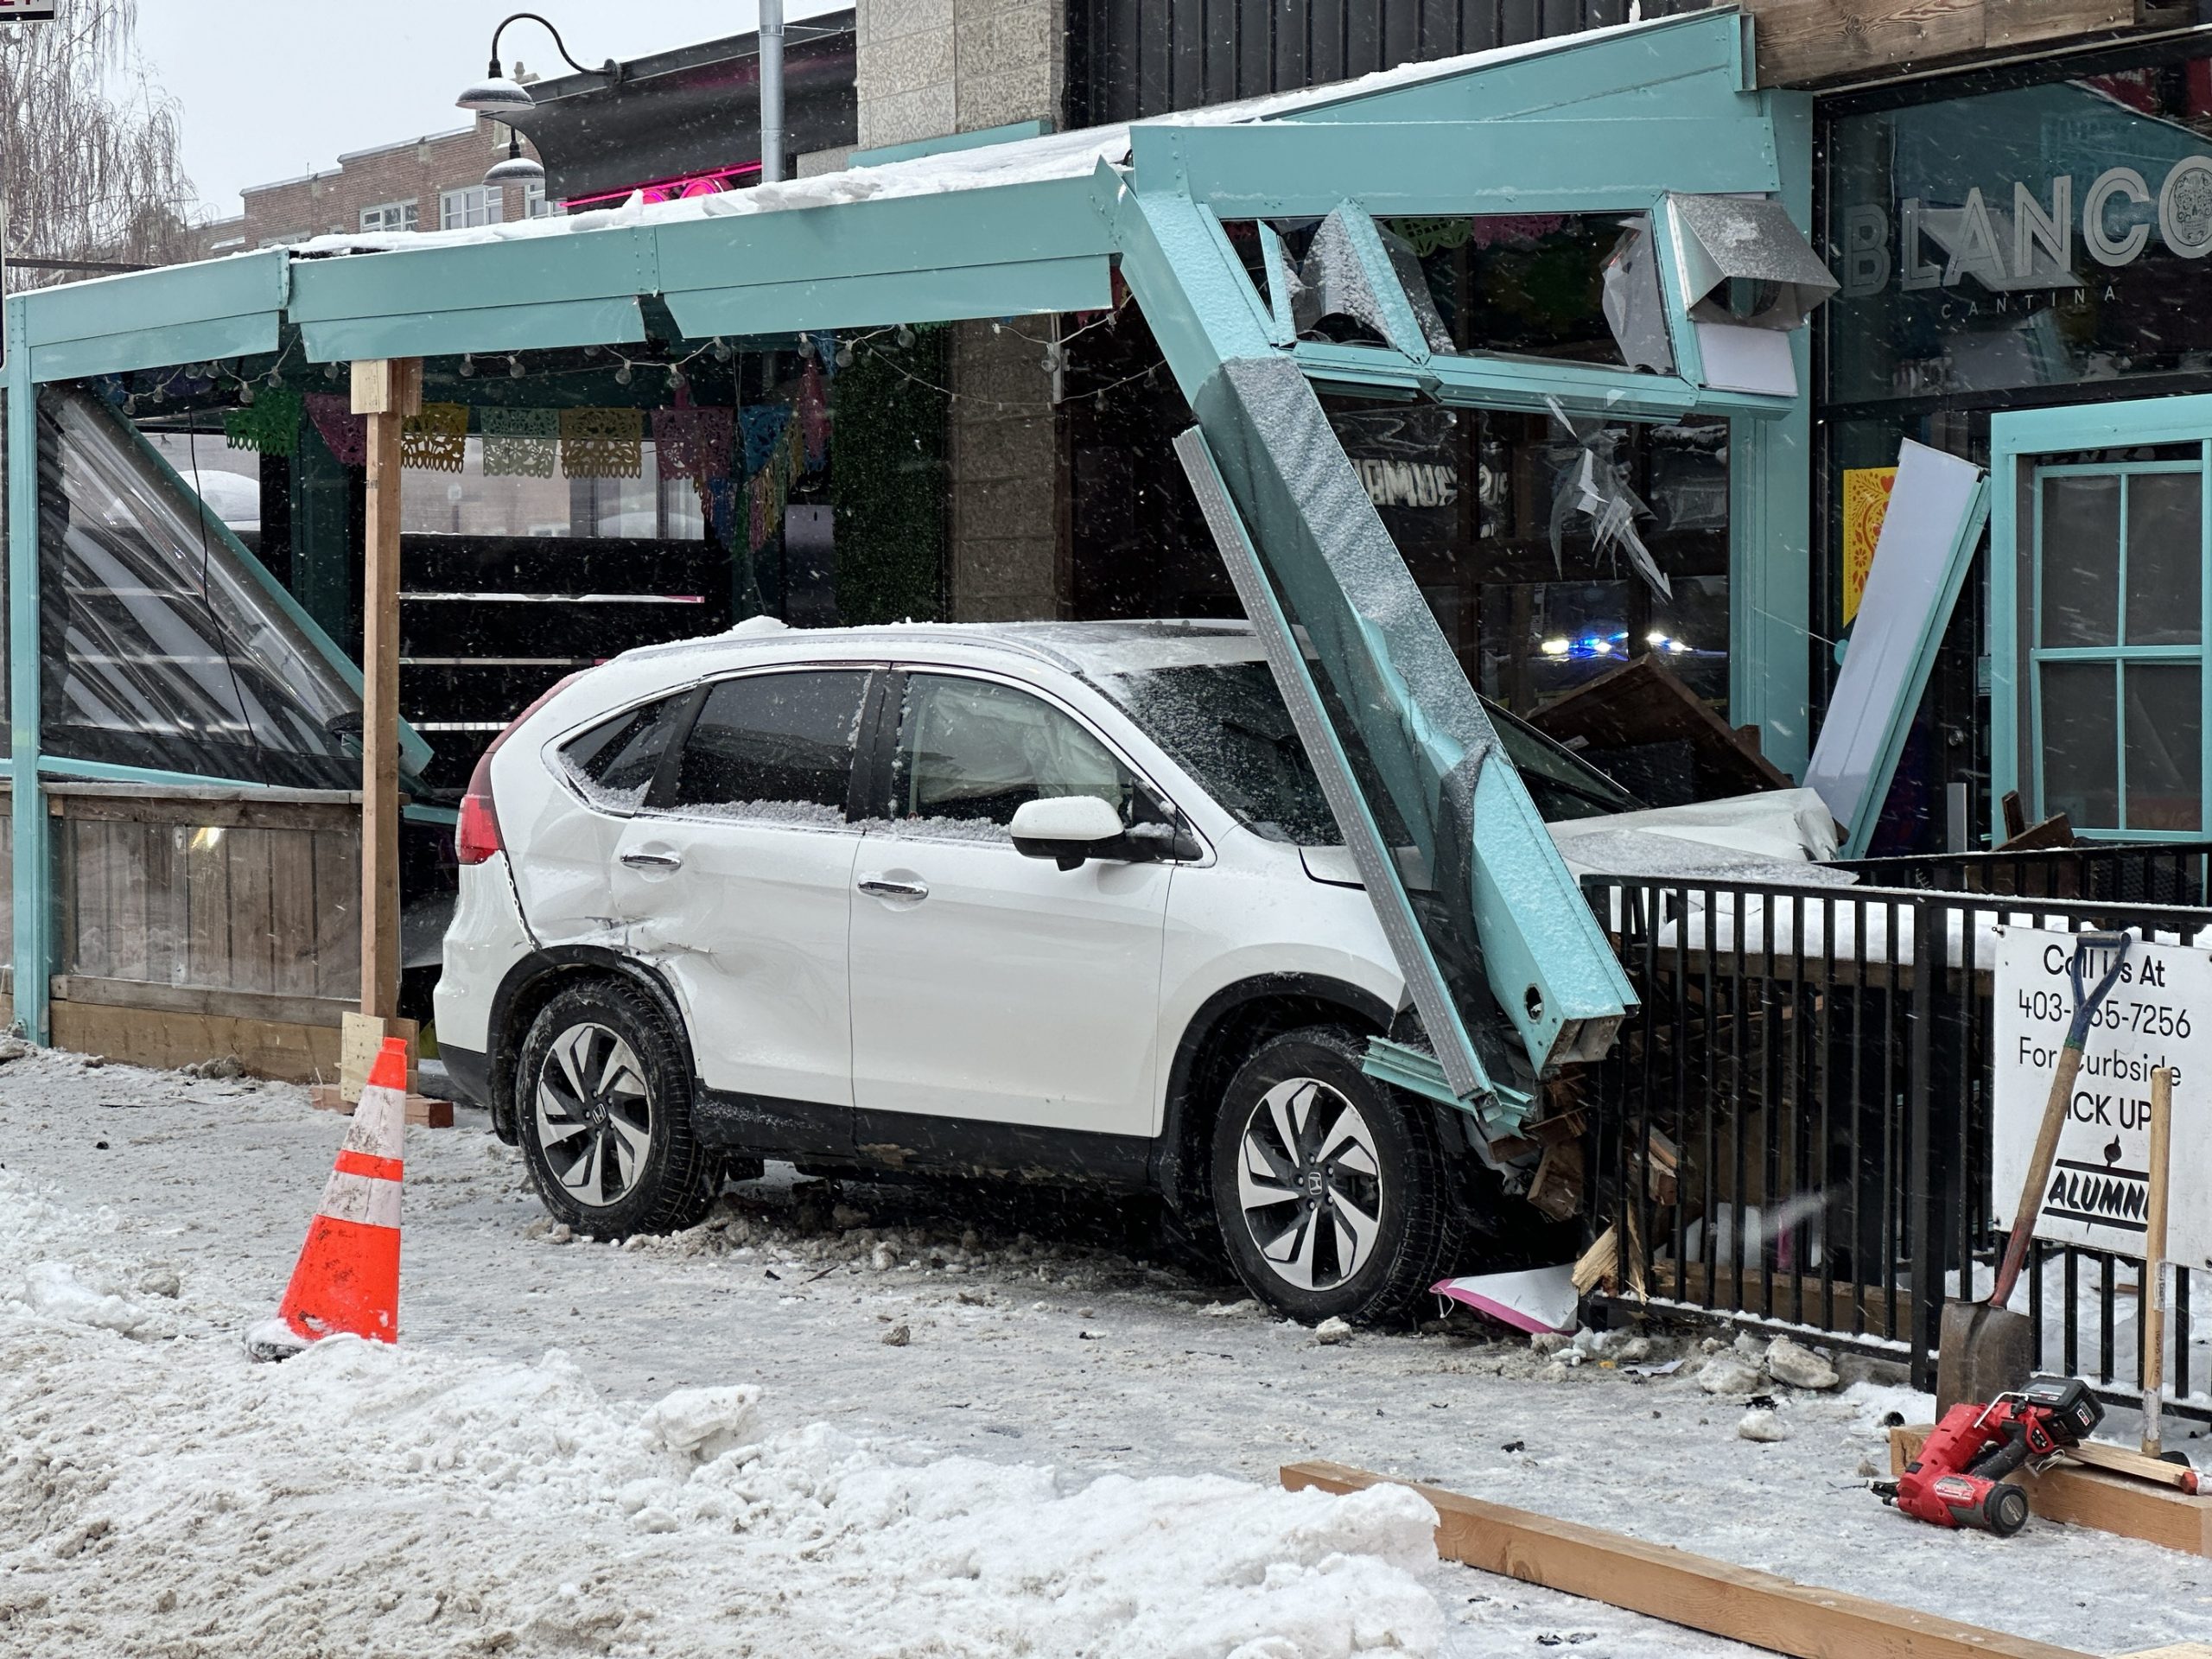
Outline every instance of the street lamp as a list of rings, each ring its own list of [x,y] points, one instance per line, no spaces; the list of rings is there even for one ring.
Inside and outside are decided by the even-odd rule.
[[[486,78],[467,87],[456,101],[458,108],[509,122],[510,144],[507,155],[488,169],[483,180],[486,186],[543,184],[545,175],[542,163],[520,151],[518,134],[512,130],[512,117],[517,112],[534,108],[534,100],[525,86],[503,73],[499,54],[499,36],[508,24],[524,19],[537,22],[548,29],[563,60],[581,73],[601,73],[612,82],[620,80],[620,66],[611,58],[596,72],[580,64],[569,54],[556,28],[540,14],[524,11],[510,15],[494,28]]]
[[[620,66],[611,58],[596,71],[580,63],[569,54],[556,28],[546,18],[534,12],[522,11],[508,16],[494,29],[486,78],[467,87],[456,101],[458,108],[499,118],[534,107],[534,101],[525,86],[502,72],[499,40],[505,27],[518,20],[536,21],[548,29],[563,60],[579,73],[602,73],[613,82],[620,79]]]

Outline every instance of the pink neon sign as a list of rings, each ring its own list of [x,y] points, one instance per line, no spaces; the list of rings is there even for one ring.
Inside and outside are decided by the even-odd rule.
[[[756,181],[760,169],[758,161],[671,179],[647,181],[614,191],[568,199],[563,205],[571,212],[617,205],[634,190],[642,191],[645,201],[652,203],[716,194],[744,187]]]

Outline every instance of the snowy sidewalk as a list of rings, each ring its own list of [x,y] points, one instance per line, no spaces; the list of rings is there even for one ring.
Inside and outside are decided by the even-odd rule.
[[[1334,1347],[1235,1305],[1237,1292],[1050,1235],[1050,1200],[992,1221],[962,1189],[812,1188],[772,1181],[734,1190],[707,1230],[624,1248],[559,1241],[480,1113],[409,1137],[401,1348],[336,1343],[276,1369],[251,1366],[234,1338],[278,1296],[340,1132],[291,1087],[196,1080],[40,1054],[0,1066],[0,1645],[9,1655],[636,1654],[1333,1656],[1387,1651],[1470,1656],[1569,1649],[1604,1656],[1742,1653],[1702,1636],[1435,1562],[1421,1503],[1401,1492],[1339,1501],[1274,1489],[1278,1464],[1314,1455],[1363,1465],[2044,1639],[2111,1653],[2212,1634],[2212,1562],[2039,1523],[2011,1542],[1915,1526],[1858,1488],[1861,1459],[1885,1463],[1877,1399],[1800,1395],[1783,1403],[1789,1440],[1757,1446],[1735,1436],[1740,1403],[1593,1366],[1553,1377],[1517,1344],[1368,1335]]]

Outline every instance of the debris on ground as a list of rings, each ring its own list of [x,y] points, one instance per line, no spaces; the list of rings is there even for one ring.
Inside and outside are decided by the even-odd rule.
[[[1837,1370],[1816,1353],[1783,1336],[1774,1338],[1764,1355],[1765,1368],[1777,1382],[1798,1389],[1816,1391],[1833,1390],[1840,1386],[1841,1379]]]
[[[1789,1432],[1779,1414],[1770,1407],[1749,1410],[1738,1423],[1737,1433],[1741,1439],[1759,1443],[1777,1443],[1789,1438]]]
[[[1332,1317],[1321,1321],[1314,1329],[1313,1335],[1316,1342],[1326,1345],[1333,1345],[1349,1341],[1352,1335],[1352,1327],[1341,1318]]]
[[[904,1347],[909,1345],[911,1339],[910,1327],[905,1323],[893,1325],[880,1338],[882,1345],[895,1347]]]

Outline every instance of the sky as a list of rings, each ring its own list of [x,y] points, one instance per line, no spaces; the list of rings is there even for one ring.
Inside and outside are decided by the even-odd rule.
[[[369,5],[319,0],[139,0],[138,49],[149,77],[181,105],[185,168],[200,200],[194,218],[229,216],[241,212],[240,188],[334,167],[339,154],[464,125],[471,118],[453,105],[463,86],[484,73],[493,29],[517,8],[506,0],[386,0]],[[758,22],[755,0],[631,0],[622,6],[553,0],[537,8],[556,25],[575,60],[589,66],[752,30]],[[505,31],[500,58],[549,76],[568,73],[543,27],[524,20]],[[836,0],[786,0],[787,20],[839,8]]]

